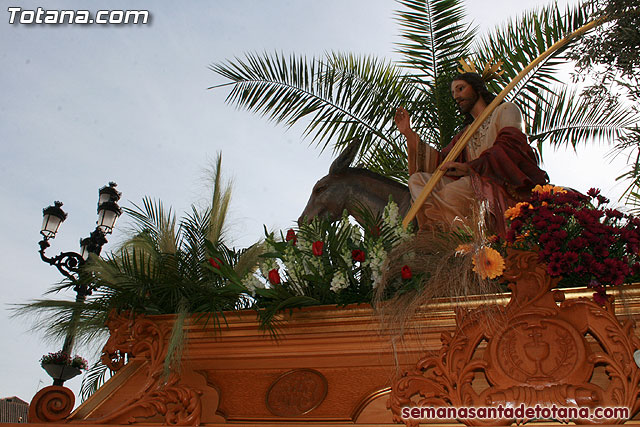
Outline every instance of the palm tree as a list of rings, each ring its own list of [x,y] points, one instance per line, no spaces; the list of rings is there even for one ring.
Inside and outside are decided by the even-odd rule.
[[[172,336],[172,344],[165,364],[166,368],[178,359],[182,342],[181,334],[187,313],[198,313],[198,320],[211,321],[219,325],[224,322],[223,311],[250,307],[253,303],[244,288],[208,267],[210,256],[224,268],[235,269],[241,276],[257,262],[256,251],[238,251],[226,245],[225,222],[231,196],[231,187],[223,182],[221,171],[221,158],[219,154],[213,170],[213,190],[210,202],[203,210],[191,206],[191,212],[178,222],[172,209],[166,209],[161,201],[144,198],[142,205],[123,209],[133,221],[129,238],[116,251],[103,257],[92,257],[83,267],[83,272],[78,279],[64,282],[51,289],[50,294],[75,286],[79,281],[86,280],[92,292],[84,304],[58,299],[42,299],[20,307],[16,313],[20,315],[39,315],[42,320],[36,327],[45,330],[50,338],[59,338],[65,336],[70,327],[74,327],[77,339],[86,343],[99,342],[107,337],[106,323],[112,310],[149,314],[179,313]],[[85,399],[105,380],[106,367],[99,362],[91,369],[80,392]],[[73,312],[77,313],[74,321]]]
[[[249,54],[245,57],[212,65],[211,70],[230,81],[215,87],[232,86],[226,102],[264,115],[273,120],[291,126],[307,118],[305,133],[323,150],[330,146],[339,151],[352,139],[358,138],[362,141],[360,160],[370,169],[405,183],[408,179],[405,141],[394,128],[393,115],[396,107],[402,105],[411,112],[413,125],[424,141],[436,147],[441,147],[449,142],[461,124],[448,86],[459,65],[459,58],[470,58],[477,63],[502,60],[503,77],[490,83],[490,88],[497,93],[534,59],[560,39],[586,23],[591,13],[584,6],[578,5],[561,11],[556,4],[525,14],[479,39],[474,28],[466,21],[463,0],[398,0],[403,9],[397,13],[403,42],[397,46],[403,60],[396,64],[381,59],[333,52],[321,58],[279,54]],[[625,134],[639,118],[620,104],[611,109],[601,104],[592,104],[581,98],[576,88],[560,83],[556,73],[566,61],[563,50],[550,57],[529,74],[507,97],[523,110],[530,138],[541,149],[545,144],[574,146],[590,138],[613,140]]]

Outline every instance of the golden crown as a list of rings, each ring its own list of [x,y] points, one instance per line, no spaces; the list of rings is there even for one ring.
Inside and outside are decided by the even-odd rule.
[[[500,70],[501,65],[502,67],[503,61],[499,61],[495,64],[491,64],[491,62],[487,62],[482,69],[482,72],[478,72],[478,68],[474,62],[469,59],[461,58],[458,62],[462,65],[458,69],[459,73],[472,72],[481,75],[483,80],[486,82],[497,78],[503,74],[505,70]]]

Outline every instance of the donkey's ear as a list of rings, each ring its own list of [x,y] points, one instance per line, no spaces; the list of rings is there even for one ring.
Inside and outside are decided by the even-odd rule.
[[[360,139],[353,139],[349,144],[339,155],[334,161],[330,167],[329,173],[332,174],[338,173],[348,168],[354,159],[359,149],[360,145]]]

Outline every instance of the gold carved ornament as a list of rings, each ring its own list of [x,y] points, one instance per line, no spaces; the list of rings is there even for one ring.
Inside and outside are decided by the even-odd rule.
[[[538,253],[512,251],[507,258],[507,269],[504,274],[513,293],[507,306],[489,305],[470,310],[459,308],[456,312],[456,333],[442,333],[440,350],[419,360],[414,369],[394,381],[387,406],[393,411],[395,421],[416,427],[420,420],[402,419],[402,409],[409,407],[459,408],[464,407],[511,407],[528,406],[576,408],[619,407],[629,408],[629,417],[633,417],[640,409],[640,370],[633,359],[634,350],[640,348],[640,341],[634,331],[634,322],[628,319],[622,323],[617,319],[611,301],[602,307],[589,298],[566,299],[562,290],[551,291],[559,279],[551,279],[546,272],[546,266],[538,263]],[[458,419],[466,425],[507,425],[531,420],[525,417],[521,419]],[[578,417],[561,421],[581,424],[620,423],[627,419],[582,419]]]
[[[167,323],[156,322],[145,316],[139,314],[134,317],[129,313],[118,314],[113,312],[107,324],[111,334],[103,349],[102,361],[112,370],[123,368],[125,355],[132,357],[143,357],[148,361],[147,376],[144,384],[136,395],[109,414],[98,419],[82,420],[88,424],[102,424],[133,423],[139,419],[162,415],[167,425],[200,425],[202,410],[201,391],[181,384],[181,377],[175,373],[170,373],[167,378],[164,374],[164,362],[167,352],[171,328]]]

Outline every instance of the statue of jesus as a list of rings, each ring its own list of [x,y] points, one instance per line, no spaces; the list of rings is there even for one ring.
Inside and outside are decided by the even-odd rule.
[[[418,223],[422,229],[436,227],[447,230],[455,229],[470,222],[474,207],[480,201],[488,201],[489,228],[503,236],[505,231],[504,211],[527,197],[535,185],[548,183],[548,175],[538,166],[539,158],[528,143],[520,110],[515,104],[508,102],[501,103],[472,136],[462,154],[454,161],[440,164],[465,130],[495,98],[488,90],[481,76],[477,73],[467,72],[456,76],[451,83],[451,94],[465,118],[462,131],[456,135],[448,146],[439,151],[425,144],[411,127],[409,113],[401,106],[395,112],[395,122],[398,129],[406,138],[408,147],[409,188],[414,201],[438,166],[445,174],[417,214]]]

